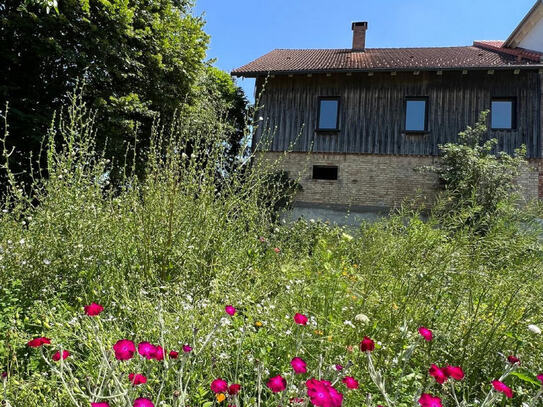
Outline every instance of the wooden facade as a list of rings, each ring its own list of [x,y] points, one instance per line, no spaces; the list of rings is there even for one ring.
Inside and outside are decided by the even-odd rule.
[[[542,76],[537,69],[523,69],[518,71],[510,70],[489,71],[485,70],[455,71],[387,72],[317,75],[281,75],[257,78],[256,95],[262,94],[258,102],[261,107],[258,115],[262,117],[254,141],[256,147],[264,139],[269,140],[266,149],[276,151],[377,154],[386,155],[439,155],[439,144],[456,141],[458,133],[476,122],[481,111],[490,109],[492,98],[504,97],[516,99],[517,123],[514,130],[492,131],[488,134],[499,141],[498,149],[512,153],[518,146],[526,145],[528,158],[542,158],[542,130],[543,110],[541,106],[541,96],[543,91]],[[409,134],[404,131],[405,115],[405,100],[410,97],[426,97],[428,101],[428,131],[421,134]],[[340,97],[339,132],[320,132],[316,130],[319,97]]]

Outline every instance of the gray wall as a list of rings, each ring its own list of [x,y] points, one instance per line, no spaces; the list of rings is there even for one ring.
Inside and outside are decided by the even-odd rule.
[[[438,144],[457,140],[457,134],[476,121],[480,112],[489,109],[492,97],[517,97],[517,129],[510,131],[494,131],[489,134],[499,140],[499,150],[511,152],[523,144],[527,146],[528,156],[534,158],[541,157],[541,92],[540,74],[534,70],[514,75],[513,71],[496,71],[492,76],[485,71],[470,71],[464,76],[461,71],[444,71],[441,76],[434,72],[420,72],[419,76],[411,72],[398,72],[396,76],[383,72],[370,76],[366,73],[356,73],[351,76],[344,74],[323,75],[264,78],[257,78],[257,95],[263,92],[258,104],[263,108],[256,114],[263,118],[257,130],[254,145],[258,145],[263,136],[269,140],[267,148],[272,151],[302,151],[407,155],[438,155]],[[429,97],[428,133],[421,135],[408,135],[403,132],[405,117],[405,98],[411,96],[425,96]],[[335,134],[316,132],[318,96],[341,96],[339,133]]]

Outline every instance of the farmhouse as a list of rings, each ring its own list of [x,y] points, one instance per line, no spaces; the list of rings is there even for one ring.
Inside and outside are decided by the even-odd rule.
[[[499,139],[499,149],[511,153],[522,144],[526,145],[530,166],[521,177],[519,182],[527,199],[543,198],[543,0],[538,1],[506,41],[475,41],[471,46],[423,48],[366,48],[367,22],[352,22],[353,40],[351,49],[277,49],[233,71],[231,75],[256,78],[256,94],[260,95],[261,119],[253,144],[263,159],[274,159],[288,151],[281,165],[294,178],[300,176],[303,190],[297,195],[297,204],[330,207],[391,208],[405,200],[423,196],[429,199],[436,189],[436,176],[417,170],[438,161],[439,144],[456,141],[458,133],[476,122],[481,111],[490,110],[489,137]]]

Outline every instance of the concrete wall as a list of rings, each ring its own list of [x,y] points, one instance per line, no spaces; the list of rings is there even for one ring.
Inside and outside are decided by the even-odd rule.
[[[298,204],[335,207],[350,206],[356,208],[376,209],[396,207],[406,200],[429,204],[436,195],[438,181],[436,175],[422,170],[423,167],[438,164],[439,158],[431,156],[401,156],[327,153],[290,153],[266,152],[261,154],[261,159],[270,160],[281,160],[278,167],[288,172],[291,178],[299,178],[303,190],[296,198]],[[543,165],[540,160],[532,160],[529,167],[524,170],[518,181],[526,200],[536,199],[543,190]],[[312,180],[312,165],[338,166],[338,180]]]

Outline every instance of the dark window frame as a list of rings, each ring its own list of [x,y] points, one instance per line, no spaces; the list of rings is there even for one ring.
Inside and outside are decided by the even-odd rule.
[[[424,134],[429,133],[429,96],[409,96],[405,97],[404,104],[404,132],[408,134]],[[407,107],[409,101],[424,101],[425,105],[424,130],[413,130],[407,129]]]
[[[312,168],[312,180],[336,181],[338,180],[339,176],[339,166],[333,165],[313,165]],[[317,178],[315,175],[315,170],[317,169],[335,169],[335,178],[323,177],[325,178]]]
[[[340,118],[341,100],[341,96],[318,96],[317,113],[317,121],[316,130],[319,132],[340,132],[339,125]],[[320,128],[321,105],[321,101],[332,100],[337,101],[336,124],[335,128]]]
[[[517,129],[517,118],[518,114],[517,111],[518,107],[517,101],[517,97],[511,96],[501,96],[497,97],[492,97],[490,104],[490,130],[495,131],[513,131]],[[493,122],[492,118],[493,112],[492,106],[493,102],[512,102],[511,111],[511,128],[496,128],[492,127],[492,122]]]

